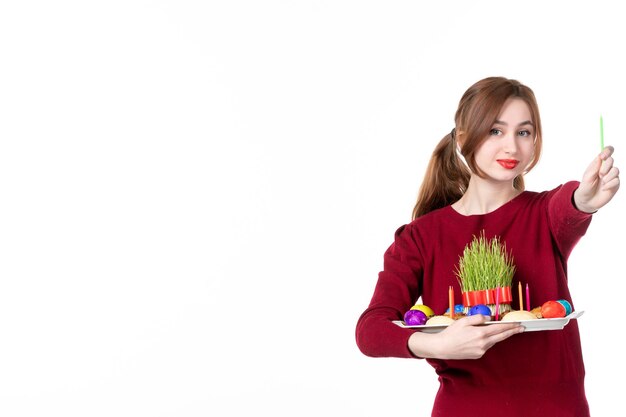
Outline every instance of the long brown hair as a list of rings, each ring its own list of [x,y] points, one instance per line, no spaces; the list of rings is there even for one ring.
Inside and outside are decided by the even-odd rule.
[[[484,173],[478,168],[475,159],[475,152],[487,137],[505,102],[512,97],[519,98],[525,101],[529,108],[535,129],[535,148],[533,158],[525,172],[530,171],[539,160],[542,146],[542,134],[540,116],[534,93],[530,88],[515,80],[498,77],[490,77],[479,81],[470,87],[461,98],[455,116],[455,128],[440,141],[432,155],[414,207],[412,219],[415,219],[429,212],[449,205],[460,199],[467,189],[471,173],[483,177]],[[520,191],[524,190],[523,174],[514,179],[514,187]],[[460,152],[465,159],[467,166],[457,154],[457,142],[460,146]]]

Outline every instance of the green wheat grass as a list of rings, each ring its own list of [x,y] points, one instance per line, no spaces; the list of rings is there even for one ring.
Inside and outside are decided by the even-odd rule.
[[[459,257],[459,263],[455,271],[463,292],[481,290],[511,286],[513,276],[515,272],[515,268],[512,255],[506,252],[506,245],[501,243],[499,238],[495,237],[489,240],[485,239],[484,230],[478,237],[474,236],[473,240],[465,247],[463,255]]]

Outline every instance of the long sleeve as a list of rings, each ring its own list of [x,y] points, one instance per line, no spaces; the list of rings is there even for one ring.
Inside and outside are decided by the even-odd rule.
[[[415,302],[420,295],[420,280],[422,272],[421,260],[419,256],[419,250],[411,235],[410,227],[403,226],[396,231],[394,242],[384,254],[384,268],[379,274],[378,281],[370,305],[359,318],[356,329],[356,339],[359,349],[366,355],[376,357],[413,357],[408,347],[408,339],[414,331],[401,328],[392,323],[392,320],[401,320],[404,314]]]
[[[574,247],[580,239],[585,233],[591,221],[592,215],[581,211],[576,208],[573,202],[573,195],[580,183],[576,181],[572,181],[566,183],[560,187],[553,191],[548,206],[548,212],[550,227],[556,244],[563,259],[567,260]]]

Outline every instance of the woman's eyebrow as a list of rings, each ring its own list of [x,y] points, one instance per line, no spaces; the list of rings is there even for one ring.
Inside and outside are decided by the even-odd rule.
[[[518,124],[518,126],[520,126],[529,125],[534,127],[534,124],[529,119]],[[500,120],[496,120],[494,123],[494,124],[498,124],[502,125],[507,126],[509,125],[505,122]]]

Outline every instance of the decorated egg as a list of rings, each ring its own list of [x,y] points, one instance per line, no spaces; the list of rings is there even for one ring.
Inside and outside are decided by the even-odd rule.
[[[541,309],[541,313],[543,318],[560,318],[565,317],[566,310],[563,304],[562,304],[557,301],[547,301],[542,305]]]
[[[478,304],[472,307],[471,307],[468,313],[469,316],[477,315],[479,314],[487,316],[491,316],[491,312],[490,308],[483,304]]]
[[[425,305],[421,304],[415,304],[412,308],[411,306],[411,310],[417,310],[421,311],[425,314],[427,318],[429,318],[435,315],[434,311],[429,307]]]
[[[428,319],[425,313],[421,310],[411,309],[406,312],[404,316],[404,320],[405,324],[410,326],[417,325],[421,325],[425,324]]]
[[[572,313],[573,310],[571,305],[568,301],[564,299],[556,300],[564,306],[565,310],[565,314],[566,316]]]
[[[460,315],[464,313],[464,308],[463,304],[456,304],[454,307],[454,313]],[[445,312],[448,313],[449,313],[450,308],[447,308]]]

